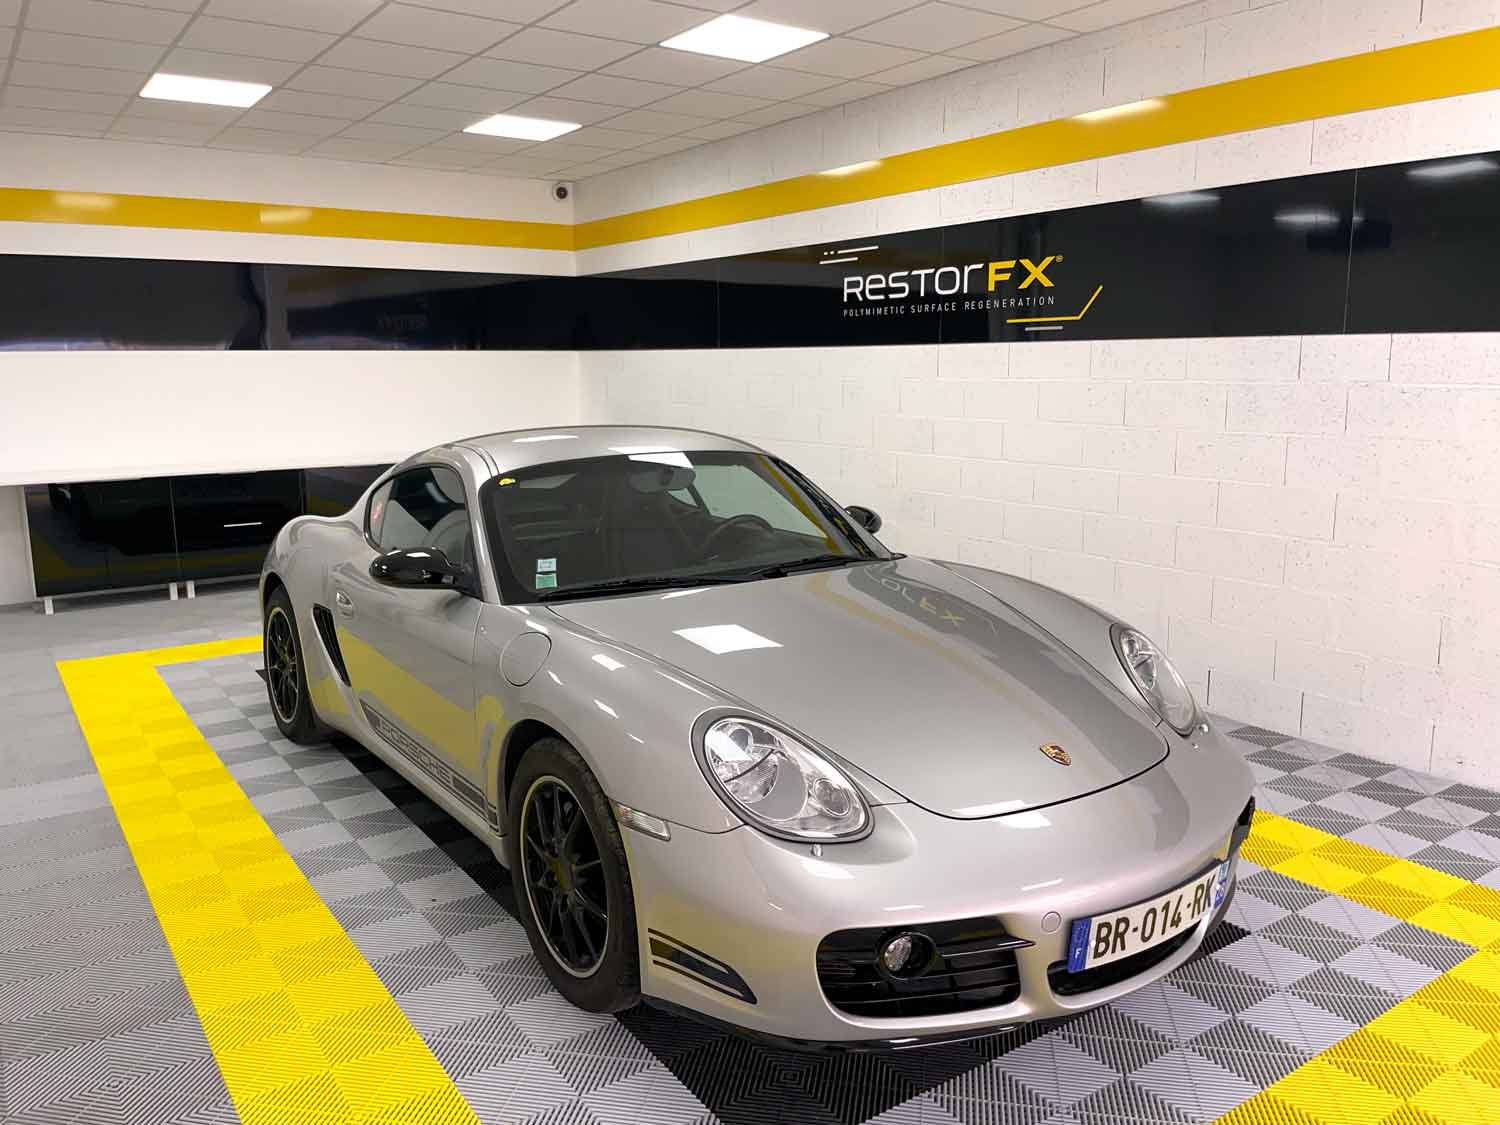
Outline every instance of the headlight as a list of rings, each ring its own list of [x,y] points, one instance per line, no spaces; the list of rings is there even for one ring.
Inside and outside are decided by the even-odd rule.
[[[1112,629],[1112,637],[1118,655],[1126,672],[1157,715],[1180,734],[1186,735],[1199,720],[1196,704],[1186,683],[1168,659],[1147,636],[1135,629],[1116,625]]]
[[[787,734],[755,719],[731,716],[714,722],[703,734],[703,758],[711,781],[734,809],[755,825],[777,836],[818,841],[847,839],[865,833],[871,818],[860,792],[837,767]]]

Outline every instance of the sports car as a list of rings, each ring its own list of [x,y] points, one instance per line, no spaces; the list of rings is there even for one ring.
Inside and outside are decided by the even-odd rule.
[[[347,515],[293,519],[274,540],[261,577],[267,688],[283,736],[304,743],[336,730],[366,745],[489,845],[513,876],[518,911],[540,965],[565,998],[591,1011],[619,1011],[643,1000],[796,1047],[878,1049],[966,1038],[1107,1003],[1170,972],[1193,955],[1224,916],[1253,810],[1251,775],[1161,650],[1144,633],[1077,599],[1006,573],[899,554],[880,543],[875,511],[839,504],[778,455],[729,437],[681,429],[607,426],[507,432],[457,441],[417,454],[382,475]]]

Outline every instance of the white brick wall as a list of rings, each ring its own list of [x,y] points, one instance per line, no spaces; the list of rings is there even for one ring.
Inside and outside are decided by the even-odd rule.
[[[1500,720],[1500,531],[1500,461],[1484,411],[1500,409],[1500,340],[1497,336],[1329,337],[784,350],[743,353],[584,353],[582,360],[589,420],[648,421],[664,417],[759,440],[801,465],[843,501],[870,503],[883,513],[890,545],[1022,574],[1091,600],[1159,635],[1211,709],[1409,765],[1493,784],[1500,780],[1500,755],[1475,751],[1471,734]]]

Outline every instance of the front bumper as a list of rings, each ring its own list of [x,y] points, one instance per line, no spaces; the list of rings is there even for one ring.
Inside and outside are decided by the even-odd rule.
[[[1048,969],[1065,959],[1071,921],[1148,899],[1186,881],[1215,861],[1228,858],[1239,841],[1234,828],[1253,788],[1249,770],[1216,732],[1208,734],[1196,749],[1175,737],[1168,761],[1132,781],[1095,795],[1031,812],[968,822],[942,817],[910,804],[877,806],[874,830],[866,840],[822,848],[776,840],[748,828],[710,835],[676,827],[670,842],[626,832],[639,927],[643,991],[649,999],[794,1046],[895,1047],[978,1036],[1032,1020],[1062,1017],[1110,1002],[1175,969],[1194,954],[1223,915],[1224,906],[1198,923],[1174,953],[1134,977],[1081,994],[1061,995],[1049,984]],[[862,927],[920,928],[922,924],[982,916],[998,916],[1008,933],[1031,944],[1017,951],[1020,995],[1003,1005],[946,1014],[888,1019],[851,1015],[832,1006],[822,992],[816,969],[817,946],[832,932]]]

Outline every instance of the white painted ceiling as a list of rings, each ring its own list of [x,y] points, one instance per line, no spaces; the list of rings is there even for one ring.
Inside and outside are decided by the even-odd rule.
[[[549,179],[580,179],[1178,6],[1183,0],[911,0],[152,0],[0,0],[0,131],[107,137]],[[829,32],[831,38],[764,64],[751,65],[656,47],[658,42],[728,11]],[[249,111],[145,100],[136,96],[150,72],[159,71],[269,83],[275,90]],[[463,134],[464,127],[500,111],[581,122],[582,130],[541,144]]]

